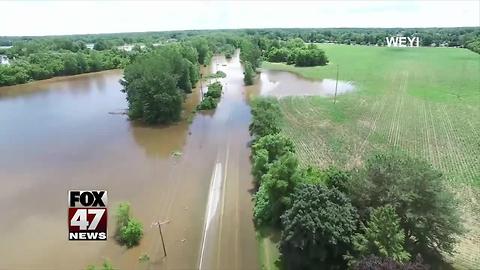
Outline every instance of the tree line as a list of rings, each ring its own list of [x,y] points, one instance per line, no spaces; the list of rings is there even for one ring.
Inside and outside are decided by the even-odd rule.
[[[100,51],[87,49],[83,43],[70,41],[66,42],[23,42],[17,43],[11,48],[3,51],[11,60],[9,65],[0,65],[0,86],[14,85],[28,82],[34,80],[41,80],[51,78],[57,76],[72,75],[84,73],[119,68],[123,68],[136,55],[136,51],[130,53],[115,49],[107,49]]]
[[[288,64],[293,64],[300,67],[317,66],[322,66],[328,64],[328,59],[324,51],[316,46],[315,44],[311,44],[305,45],[304,41],[298,37],[294,39],[283,42],[283,41],[272,43],[272,44],[265,53],[265,57],[268,61],[273,62],[285,62]]]
[[[96,34],[92,34],[61,36],[29,37],[30,36],[16,36],[0,37],[0,46],[10,46],[20,42],[27,42],[37,40],[44,40],[48,41],[57,40],[66,40],[81,41],[85,43],[95,43],[101,40],[107,40],[116,46],[135,43],[143,43],[147,45],[152,43],[173,40],[183,41],[195,36],[222,36],[226,37],[231,36],[250,37],[261,36],[271,39],[276,39],[287,40],[295,38],[300,38],[306,42],[331,42],[345,44],[372,45],[385,45],[385,38],[391,36],[399,35],[420,37],[422,46],[436,46],[463,47],[469,42],[480,36],[480,27],[454,27],[450,28],[292,28],[284,29],[280,28],[258,29],[205,30],[194,30],[151,32]]]
[[[453,253],[457,237],[464,233],[454,197],[443,187],[443,176],[427,162],[398,153],[377,153],[370,157],[362,168],[348,171],[332,167],[322,170],[315,167],[302,168],[296,156],[293,142],[281,133],[282,115],[278,102],[272,98],[258,98],[252,101],[251,108],[253,118],[249,128],[253,138],[251,150],[252,173],[256,181],[257,191],[254,197],[254,222],[258,228],[273,228],[281,231],[280,248],[282,265],[287,269],[379,269],[429,269],[429,265],[441,261],[444,255]]]

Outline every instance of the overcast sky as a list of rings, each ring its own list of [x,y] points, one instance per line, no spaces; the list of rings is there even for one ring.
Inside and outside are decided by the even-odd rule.
[[[354,1],[350,2],[344,1],[263,1],[158,1],[136,2],[92,1],[81,2],[71,1],[24,1],[10,2],[0,1],[0,35],[47,35],[151,31],[201,29],[296,27],[435,27],[480,26],[480,0],[468,1]]]

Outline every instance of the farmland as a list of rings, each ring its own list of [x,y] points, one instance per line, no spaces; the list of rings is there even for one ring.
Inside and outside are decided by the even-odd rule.
[[[349,169],[361,166],[368,155],[380,150],[402,151],[414,156],[424,158],[445,174],[446,183],[458,196],[468,232],[457,247],[458,253],[452,258],[454,265],[461,269],[471,269],[480,264],[480,229],[477,225],[480,220],[480,56],[468,50],[451,48],[394,48],[335,45],[320,45],[330,59],[329,65],[322,67],[301,68],[280,64],[264,63],[262,68],[291,71],[309,79],[335,79],[338,65],[340,80],[353,82],[357,91],[344,95],[338,96],[335,105],[332,98],[316,97],[293,97],[280,99],[281,108],[286,119],[283,132],[294,141],[302,166],[313,165],[324,167],[331,165]]]

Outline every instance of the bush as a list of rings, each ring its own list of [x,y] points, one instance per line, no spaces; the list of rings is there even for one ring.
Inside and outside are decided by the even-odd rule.
[[[211,79],[220,78],[224,78],[226,77],[226,73],[222,71],[218,70],[220,71],[216,71],[218,72],[211,74],[207,74],[209,75],[205,76],[205,79]]]
[[[215,82],[210,84],[206,87],[208,87],[208,91],[203,95],[206,97],[211,97],[215,99],[217,99],[221,97],[222,93],[222,89],[223,87],[221,83],[219,82]]]
[[[118,207],[116,211],[117,224],[117,228],[119,229],[127,225],[131,217],[130,216],[130,204],[127,202],[121,202]]]
[[[209,96],[207,96],[202,100],[200,104],[197,105],[197,110],[211,110],[216,108],[217,104],[217,99],[213,98]]]
[[[93,265],[89,265],[86,269],[87,270],[114,270],[113,266],[108,260],[104,260],[104,261],[101,267],[97,267]]]
[[[119,238],[121,243],[125,244],[128,248],[138,245],[140,241],[143,236],[143,225],[137,220],[133,218],[131,218],[126,225],[121,228]]]
[[[125,245],[129,248],[138,245],[143,235],[143,227],[141,223],[137,220],[131,217],[130,212],[130,204],[127,202],[123,202],[119,204],[119,205],[116,211],[117,224],[116,239],[120,244]]]

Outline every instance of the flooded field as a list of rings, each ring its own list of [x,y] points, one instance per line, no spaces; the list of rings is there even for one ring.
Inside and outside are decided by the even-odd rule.
[[[277,97],[294,96],[311,96],[315,95],[322,96],[333,96],[335,93],[335,88],[337,88],[337,94],[342,94],[348,92],[353,91],[355,87],[351,82],[342,81],[338,81],[338,86],[335,79],[309,80],[290,72],[270,70],[266,69],[260,74],[259,85],[262,95],[268,95]]]
[[[248,127],[250,120],[248,97],[259,94],[280,96],[287,95],[329,94],[332,82],[326,80],[318,82],[309,81],[287,72],[263,71],[255,86],[243,87],[243,70],[237,53],[231,60],[215,55],[211,67],[202,72],[224,71],[228,76],[220,80],[224,86],[224,94],[215,112],[196,113],[191,124],[186,120],[167,127],[149,127],[129,121],[123,113],[127,107],[119,82],[123,72],[119,70],[52,79],[18,86],[0,88],[0,194],[0,229],[2,240],[0,244],[0,269],[83,269],[90,264],[99,264],[106,258],[120,269],[220,269],[227,265],[231,269],[258,269],[257,246],[252,220],[251,190],[253,186],[250,172]],[[109,193],[109,240],[105,242],[67,242],[67,193],[68,189],[106,189]],[[113,239],[115,228],[114,210],[121,201],[130,201],[133,215],[143,223],[145,235],[139,246],[128,250],[118,245]],[[197,88],[185,101],[185,120],[201,98]],[[168,257],[164,257],[158,229],[154,222],[167,222],[163,227]],[[146,253],[150,258],[150,262],[141,264],[137,259]],[[351,85],[339,83],[339,93],[349,90]]]
[[[0,244],[0,269],[85,269],[88,264],[100,264],[106,257],[119,269],[198,269],[204,226],[204,220],[210,183],[216,164],[221,163],[223,182],[215,233],[208,236],[216,238],[205,247],[204,259],[211,269],[228,264],[233,269],[256,269],[258,265],[255,235],[251,218],[251,196],[249,192],[252,186],[247,144],[250,139],[248,132],[250,117],[249,108],[244,97],[242,71],[238,56],[227,62],[223,56],[213,58],[212,70],[219,68],[226,72],[224,96],[215,113],[196,114],[191,125],[186,121],[167,127],[147,127],[128,121],[125,115],[108,114],[125,110],[127,105],[118,80],[122,77],[122,71],[112,71],[61,78],[0,89],[0,179],[2,187],[0,191],[0,229],[2,240]],[[105,242],[67,242],[67,193],[68,189],[106,189],[109,193],[109,225],[110,239]],[[120,201],[130,201],[134,216],[144,224],[145,235],[139,246],[129,250],[121,247],[111,238],[115,229],[114,209]],[[163,226],[168,257],[164,259],[158,229],[151,224],[158,221],[170,221]],[[186,115],[197,104],[200,97],[198,89],[186,101]],[[149,265],[141,265],[137,260],[143,253],[151,257]]]

